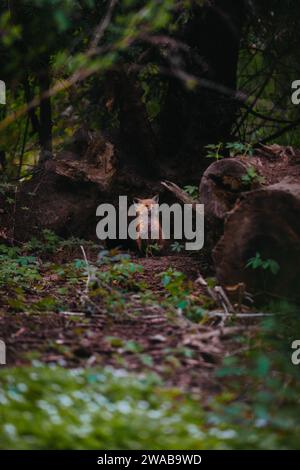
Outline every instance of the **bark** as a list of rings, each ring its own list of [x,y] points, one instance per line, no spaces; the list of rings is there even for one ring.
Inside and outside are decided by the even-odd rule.
[[[205,220],[207,229],[206,244],[208,248],[212,249],[223,233],[224,229],[224,222],[227,216],[243,193],[257,188],[262,185],[256,179],[252,182],[248,183],[243,180],[249,167],[254,167],[257,174],[257,178],[261,177],[262,166],[260,160],[254,157],[236,157],[217,161],[210,165],[204,173],[200,183],[199,192],[200,200],[205,208]]]
[[[242,282],[246,283],[246,288],[258,295],[265,294],[297,301],[300,299],[299,281],[300,277],[300,183],[291,182],[285,179],[281,182],[264,188],[246,193],[236,205],[227,218],[223,236],[217,244],[213,252],[213,258],[215,263],[217,277],[222,286],[229,286]],[[254,258],[258,252],[263,261],[274,260],[280,267],[279,272],[274,274],[268,269],[246,267],[249,259]]]
[[[39,137],[39,141],[41,149],[40,159],[40,163],[47,159],[52,153],[52,115],[51,98],[43,98],[43,94],[50,89],[51,82],[49,66],[45,65],[44,69],[39,73],[39,85],[41,98],[40,107]]]
[[[28,112],[29,117],[31,122],[32,132],[38,135],[39,135],[39,133],[40,125],[39,120],[36,114],[36,110],[32,107]],[[28,74],[26,73],[24,80],[24,83],[23,83],[26,102],[28,104],[32,101],[33,97],[33,95],[29,82]]]
[[[244,162],[237,159],[225,159],[211,164],[202,176],[199,190],[201,202],[205,205],[206,213],[212,223],[223,222],[227,212],[231,210],[241,192],[245,191],[246,188],[243,184],[242,178],[246,173],[248,165]]]
[[[49,229],[63,237],[75,236],[82,238],[96,240],[96,227],[98,220],[96,216],[96,209],[100,203],[111,203],[117,208],[119,200],[119,195],[127,195],[130,203],[136,197],[151,197],[161,189],[160,181],[154,182],[137,174],[120,165],[122,158],[112,143],[96,132],[80,129],[74,137],[69,149],[61,152],[34,171],[32,178],[21,183],[17,190],[0,196],[0,241],[12,243],[22,242],[35,237],[39,238],[43,229]],[[14,204],[7,203],[10,199],[14,199]]]

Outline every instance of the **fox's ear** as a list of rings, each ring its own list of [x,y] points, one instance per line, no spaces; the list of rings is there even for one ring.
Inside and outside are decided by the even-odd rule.
[[[133,199],[134,204],[140,204],[141,203],[141,199],[140,199],[136,197],[134,198]]]
[[[155,203],[158,203],[159,201],[159,194],[158,194],[154,196],[153,199]]]

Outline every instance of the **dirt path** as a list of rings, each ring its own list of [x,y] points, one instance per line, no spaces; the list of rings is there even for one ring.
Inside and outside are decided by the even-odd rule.
[[[232,341],[217,325],[195,324],[183,317],[178,310],[176,314],[164,305],[165,291],[160,279],[157,275],[171,267],[186,274],[192,282],[196,279],[199,268],[199,260],[185,255],[134,260],[143,266],[143,272],[137,275],[139,281],[145,281],[155,295],[157,301],[146,302],[142,295],[133,291],[124,295],[125,309],[122,313],[99,313],[88,317],[80,312],[73,314],[69,312],[48,312],[34,313],[28,307],[28,312],[3,312],[0,317],[0,337],[4,339],[7,345],[7,358],[8,366],[26,364],[35,359],[47,363],[55,363],[67,367],[105,366],[109,365],[139,372],[147,369],[159,374],[168,385],[174,385],[194,390],[214,390],[218,386],[214,376],[214,370],[224,356],[232,347]],[[58,281],[53,275],[50,282],[53,288]],[[194,296],[201,295],[201,291],[195,287]]]

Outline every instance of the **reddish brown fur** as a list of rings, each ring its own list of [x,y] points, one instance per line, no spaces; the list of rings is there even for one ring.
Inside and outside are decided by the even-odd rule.
[[[137,225],[137,230],[138,236],[136,241],[138,249],[142,254],[146,251],[147,247],[153,244],[157,244],[161,250],[165,247],[165,242],[162,230],[159,219],[155,221],[158,225],[158,235],[159,233],[158,239],[153,239],[149,238],[144,240],[140,235],[143,229],[142,224],[142,220]],[[148,223],[150,227],[151,221],[151,210],[155,204],[158,204],[158,196],[154,196],[153,198],[144,199],[140,199],[136,198],[135,202],[137,206],[137,217],[142,219],[142,215],[141,215],[144,210],[148,210]]]

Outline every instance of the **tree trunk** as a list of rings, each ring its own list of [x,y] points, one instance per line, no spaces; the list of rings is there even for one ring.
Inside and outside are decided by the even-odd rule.
[[[49,65],[45,66],[43,71],[40,72],[39,77],[39,83],[41,100],[40,105],[40,112],[39,135],[39,142],[41,147],[41,151],[39,163],[41,163],[52,155],[52,116],[51,97],[43,98],[43,94],[49,90],[51,82],[50,76]]]
[[[236,109],[236,104],[233,97],[237,83],[237,68],[240,39],[245,13],[245,0],[216,0],[212,2],[206,2],[204,6],[194,5],[191,16],[182,32],[177,38],[188,45],[188,51],[174,50],[169,60],[171,73],[176,74],[180,70],[185,70],[190,77],[196,77],[197,81],[190,89],[176,76],[170,79],[164,109],[161,120],[163,149],[165,157],[172,160],[177,155],[176,161],[184,163],[185,171],[189,172],[189,179],[193,176],[199,177],[201,169],[208,164],[208,160],[201,160],[204,146],[210,143],[225,141],[229,139],[232,125],[234,121]],[[228,95],[224,93],[224,87],[233,93]]]

